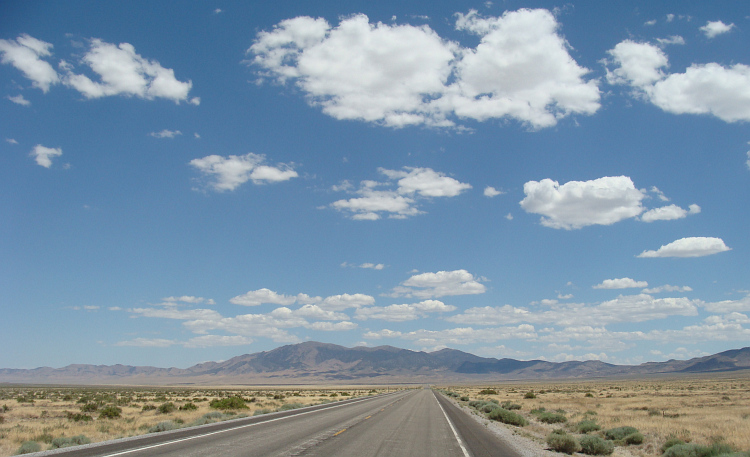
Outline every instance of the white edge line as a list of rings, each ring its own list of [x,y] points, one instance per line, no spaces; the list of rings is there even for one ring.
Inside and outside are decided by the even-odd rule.
[[[328,410],[350,405],[373,398],[374,397],[368,397],[361,400],[333,406],[327,408],[317,409],[300,413],[250,424],[243,425],[231,428],[203,434],[175,440],[165,442],[153,445],[142,447],[132,449],[111,454],[106,454],[101,457],[113,457],[146,450],[177,443],[213,435],[226,432],[268,423],[304,415],[325,410]]]
[[[455,428],[452,422],[445,411],[441,404],[440,404],[434,391],[432,391],[434,397],[445,417],[453,433],[456,438],[458,443],[462,450],[465,457],[472,457],[466,448],[462,439]]]

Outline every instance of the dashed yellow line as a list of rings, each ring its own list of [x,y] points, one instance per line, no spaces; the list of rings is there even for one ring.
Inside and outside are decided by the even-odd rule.
[[[337,436],[347,430],[348,429],[344,429],[338,432],[333,435],[334,437]]]

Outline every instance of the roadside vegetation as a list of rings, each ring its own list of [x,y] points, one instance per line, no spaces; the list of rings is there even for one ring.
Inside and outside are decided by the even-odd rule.
[[[750,457],[750,375],[746,374],[733,377],[630,381],[575,382],[512,384],[508,383],[473,387],[455,386],[443,388],[442,392],[479,416],[508,425],[516,433],[538,441],[549,450],[565,454],[598,455],[616,455],[620,457]]]
[[[29,453],[169,430],[291,409],[382,393],[398,389],[393,387],[343,388],[265,389],[162,388],[64,387],[1,386],[0,391],[0,457]]]

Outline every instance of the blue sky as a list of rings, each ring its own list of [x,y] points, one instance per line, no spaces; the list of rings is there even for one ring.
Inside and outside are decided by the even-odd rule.
[[[0,297],[2,309],[0,367],[25,368],[79,363],[185,366],[313,339],[345,345],[389,345],[427,351],[449,347],[485,356],[556,361],[598,359],[615,364],[697,357],[750,343],[750,128],[749,6],[743,2],[600,2],[596,1],[384,2],[30,2],[10,1],[0,6],[0,187]]]

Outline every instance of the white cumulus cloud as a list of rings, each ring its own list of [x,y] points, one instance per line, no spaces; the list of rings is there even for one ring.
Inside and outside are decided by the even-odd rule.
[[[16,96],[7,96],[6,98],[14,103],[24,106],[30,106],[31,102],[24,98],[23,95],[20,94]]]
[[[163,130],[159,132],[151,132],[149,135],[156,138],[170,138],[168,139],[174,138],[177,136],[182,135],[182,132],[178,130],[173,131],[166,129]]]
[[[728,25],[719,20],[720,21],[708,21],[706,25],[699,28],[708,38],[713,38],[721,34],[727,33],[731,31],[735,26],[733,23]]]
[[[701,212],[700,206],[693,204],[689,206],[688,211],[676,205],[672,204],[667,206],[652,209],[647,211],[641,215],[641,220],[645,222],[651,222],[659,220],[674,220],[684,218],[688,215],[697,214]]]
[[[423,213],[418,207],[418,202],[438,197],[455,197],[472,187],[440,172],[435,171],[429,168],[419,168],[405,167],[401,170],[391,170],[383,168],[377,170],[389,180],[382,182],[368,180],[362,181],[358,190],[353,192],[359,196],[348,199],[337,200],[330,205],[334,209],[349,213],[351,218],[355,220],[377,220],[381,218],[381,214],[388,214],[388,218],[402,219]],[[340,186],[335,186],[333,190],[342,191],[348,191],[351,187],[348,181]]]
[[[648,283],[645,281],[638,281],[625,277],[627,278],[609,279],[605,280],[601,283],[597,285],[591,286],[595,289],[614,289],[637,288],[643,288],[648,286]]]
[[[662,246],[657,250],[646,250],[637,256],[643,258],[668,257],[701,257],[711,255],[730,250],[721,238],[709,237],[686,237]]]
[[[50,168],[52,164],[52,158],[57,157],[62,155],[62,148],[49,148],[38,144],[31,150],[30,156],[34,158],[37,164],[46,168]]]
[[[642,190],[636,189],[630,177],[620,176],[618,177],[605,177],[589,181],[571,181],[562,185],[550,179],[539,181],[530,181],[524,184],[524,192],[526,196],[520,203],[521,207],[528,212],[542,215],[541,223],[545,226],[560,229],[577,229],[590,225],[610,225],[625,219],[637,216],[644,210],[641,202],[645,196]]]
[[[414,275],[402,283],[401,286],[394,288],[392,296],[399,296],[423,298],[429,299],[445,296],[480,294],[484,293],[486,289],[484,285],[468,271],[463,269],[451,271],[440,271],[433,273],[423,273]]]
[[[637,96],[649,101],[666,112],[677,114],[711,114],[727,122],[750,121],[750,67],[741,63],[726,67],[716,63],[692,64],[682,73],[667,74],[662,70],[668,67],[667,55],[656,45],[625,40],[614,47],[609,53],[613,59],[610,63],[617,67],[612,71],[608,69],[607,80],[612,84],[623,84],[632,86]]]
[[[493,187],[489,186],[487,186],[484,190],[483,194],[486,196],[491,198],[499,195],[503,194],[503,192],[498,190]]]
[[[191,81],[184,82],[176,79],[173,69],[162,67],[157,61],[149,60],[136,53],[135,49],[129,42],[116,45],[97,39],[92,39],[87,53],[82,57],[82,63],[88,66],[98,77],[99,81],[95,81],[83,74],[75,74],[70,64],[63,65],[68,74],[64,77],[65,83],[82,93],[87,98],[97,98],[116,95],[134,96],[145,99],[164,98],[177,102],[187,101],[192,85]]]
[[[213,179],[209,184],[213,189],[220,192],[234,189],[248,181],[252,180],[256,184],[285,181],[299,176],[289,165],[283,164],[272,166],[264,165],[265,155],[250,153],[241,156],[231,155],[227,157],[212,155],[190,161],[190,165],[202,172],[205,176]]]
[[[59,83],[60,79],[57,73],[51,65],[41,58],[51,56],[52,44],[37,39],[26,34],[22,34],[15,40],[0,40],[0,53],[2,53],[2,63],[12,65],[23,73],[25,77],[32,81],[32,85],[47,93],[51,85]]]
[[[413,304],[395,304],[383,307],[375,307],[359,308],[355,313],[355,319],[363,320],[372,319],[396,322],[415,320],[420,318],[427,317],[429,313],[439,313],[455,311],[456,307],[451,305],[447,305],[440,301],[436,300],[427,300]]]
[[[280,294],[266,288],[262,288],[254,291],[250,291],[242,295],[234,297],[229,300],[232,304],[247,306],[257,306],[264,304],[290,305],[296,302],[296,297]]]
[[[283,20],[270,31],[259,32],[248,52],[252,57],[251,62],[261,70],[261,76],[283,83],[292,82],[306,94],[311,104],[322,107],[323,112],[337,119],[353,119],[394,127],[411,125],[454,126],[457,119],[487,120],[511,117],[535,128],[554,126],[558,119],[574,113],[591,114],[599,108],[600,93],[595,80],[584,81],[588,70],[579,66],[569,54],[569,45],[558,33],[559,25],[551,11],[522,9],[506,13],[499,17],[483,17],[473,10],[466,14],[457,14],[456,29],[476,35],[481,39],[477,48],[464,48],[454,42],[444,39],[427,26],[371,24],[367,16],[360,14],[343,19],[334,27],[321,18],[301,17]]]

